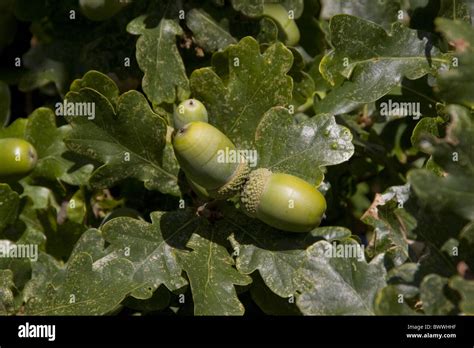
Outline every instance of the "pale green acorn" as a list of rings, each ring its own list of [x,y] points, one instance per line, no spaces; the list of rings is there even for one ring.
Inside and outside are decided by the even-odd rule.
[[[37,152],[33,145],[27,141],[19,138],[4,138],[0,140],[0,180],[10,181],[11,180],[18,180],[27,175],[35,168],[38,158]]]
[[[236,151],[235,145],[231,142],[229,138],[212,125],[204,122],[191,122],[176,131],[173,137],[173,146],[176,157],[187,178],[205,189],[211,197],[218,198],[227,198],[232,196],[239,192],[247,177],[250,170],[248,164],[244,161],[227,162],[222,159],[221,153],[228,151]]]
[[[127,5],[126,1],[114,0],[79,0],[80,9],[84,16],[91,20],[96,21],[102,21],[110,18],[120,11],[123,7]]]
[[[281,4],[274,4],[268,3],[264,5],[263,14],[271,18],[276,21],[281,30],[285,39],[284,43],[289,46],[295,46],[299,42],[300,38],[300,32],[296,23],[294,19],[290,18],[289,13]]]
[[[250,173],[249,177],[242,190],[240,198],[242,207],[245,213],[250,216],[258,219],[275,228],[286,231],[293,232],[309,232],[320,224],[327,206],[325,198],[315,187],[304,180],[292,175],[281,173],[272,173],[269,169],[261,168]]]
[[[206,108],[199,100],[193,99],[187,99],[179,104],[176,108],[173,114],[173,118],[174,128],[177,129],[184,127],[187,123],[198,121],[204,122],[208,123],[208,113]]]

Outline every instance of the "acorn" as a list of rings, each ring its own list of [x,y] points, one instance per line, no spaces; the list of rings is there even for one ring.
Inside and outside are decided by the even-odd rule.
[[[299,42],[300,38],[300,32],[298,27],[294,19],[290,18],[289,13],[282,4],[277,4],[265,3],[263,10],[263,15],[267,16],[273,19],[278,25],[280,29],[280,32],[284,38],[284,43],[289,46],[295,46]]]
[[[183,127],[188,123],[197,121],[208,122],[208,113],[206,108],[199,100],[193,99],[187,99],[179,104],[174,111],[173,116],[174,129],[179,129]]]
[[[244,158],[240,157],[238,161],[227,161],[225,153],[237,152],[236,147],[226,135],[213,126],[207,123],[198,121],[189,123],[175,132],[172,141],[176,157],[187,178],[205,189],[211,197],[220,199],[230,197],[238,193],[245,182],[250,171],[249,167]]]
[[[250,173],[249,177],[242,190],[240,198],[242,207],[245,213],[250,216],[258,219],[275,228],[286,231],[293,232],[309,232],[320,224],[327,207],[325,197],[312,185],[300,178],[292,175],[281,173],[273,173],[269,170],[265,168],[261,168]]]
[[[11,180],[18,180],[28,175],[36,166],[38,158],[37,152],[33,145],[27,141],[19,138],[4,138],[0,140],[0,180],[10,181]]]
[[[103,21],[108,19],[112,17],[128,4],[119,0],[79,0],[80,9],[84,16],[93,21]]]

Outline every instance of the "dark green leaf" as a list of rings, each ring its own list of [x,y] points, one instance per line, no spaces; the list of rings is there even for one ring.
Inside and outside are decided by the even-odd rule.
[[[439,126],[444,123],[443,118],[439,117],[427,117],[421,119],[417,124],[414,129],[411,138],[411,142],[413,146],[419,147],[419,144],[423,137],[430,134],[434,136],[439,136]]]
[[[253,278],[252,285],[250,291],[252,299],[256,302],[259,307],[268,315],[301,315],[301,313],[295,304],[296,300],[294,296],[287,298],[283,298],[277,295],[268,288],[260,277],[257,276]]]
[[[16,0],[14,8],[16,17],[22,21],[30,22],[34,20],[38,20],[47,14],[48,7],[46,5],[47,0],[40,0],[33,2],[26,0]]]
[[[474,98],[471,92],[474,88],[474,29],[468,24],[459,20],[454,21],[441,18],[436,19],[436,27],[450,43],[454,48],[457,61],[455,66],[451,63],[449,71],[445,71],[439,75],[439,85],[440,95],[449,102],[458,103],[468,106],[472,109],[474,106]]]
[[[10,188],[10,186],[6,184],[0,183],[0,233],[9,225],[15,222],[19,213],[20,198],[18,194]]]
[[[229,46],[225,51],[228,61],[228,77],[219,77],[212,68],[204,68],[195,70],[191,76],[191,86],[194,96],[204,103],[209,113],[209,120],[227,135],[240,149],[248,149],[253,147],[255,130],[264,113],[273,106],[282,105],[287,105],[291,99],[292,81],[286,74],[291,67],[293,58],[291,52],[281,43],[272,44],[262,55],[256,40],[251,37],[246,37],[237,44]]]
[[[195,315],[242,315],[245,309],[238,299],[234,285],[247,285],[251,283],[251,278],[238,272],[234,267],[234,261],[227,252],[226,248],[215,241],[214,231],[210,231],[209,238],[204,238],[196,234],[192,235],[186,246],[192,250],[192,252],[179,252],[179,258],[188,276],[193,296]]]
[[[111,186],[121,180],[130,177],[134,177],[143,181],[148,189],[156,189],[166,193],[179,195],[179,190],[177,184],[177,168],[163,167],[163,158],[166,141],[167,127],[164,121],[152,111],[143,95],[136,91],[130,91],[120,96],[116,113],[108,100],[101,94],[91,88],[84,88],[77,92],[69,92],[66,97],[68,102],[81,103],[86,102],[95,104],[95,117],[92,121],[82,117],[72,117],[68,118],[72,126],[72,131],[66,139],[67,146],[73,151],[100,161],[105,164],[93,172],[90,181],[93,186],[102,188]],[[174,171],[169,173],[170,168]]]
[[[13,278],[13,274],[11,270],[0,270],[0,315],[7,315],[11,312],[14,305],[14,296],[12,290],[11,290],[14,286]]]
[[[11,44],[15,39],[15,35],[17,30],[17,22],[14,15],[15,0],[4,0],[0,5],[0,50],[7,45]]]
[[[151,214],[152,224],[134,219],[123,217],[113,219],[102,227],[105,240],[112,245],[108,248],[109,257],[124,257],[133,262],[134,268],[133,276],[136,281],[144,284],[143,287],[137,288],[132,294],[135,298],[143,299],[150,298],[154,290],[163,284],[170,290],[175,290],[185,286],[188,282],[181,276],[182,267],[178,261],[176,247],[184,247],[184,243],[179,241],[187,231],[194,231],[197,222],[192,215],[187,212],[178,212],[170,214],[156,212]]]
[[[321,61],[320,70],[325,78],[336,87],[319,103],[315,100],[315,113],[332,113],[339,114],[349,111],[362,104],[376,101],[401,83],[403,77],[413,80],[428,74],[435,74],[440,67],[447,67],[449,60],[438,51],[426,38],[420,39],[416,30],[409,29],[400,23],[394,23],[389,33],[374,23],[355,17],[347,15],[336,15],[330,20],[331,41],[334,47]]]
[[[54,277],[61,278],[64,271],[64,265],[56,260],[55,258],[45,253],[40,253],[38,260],[35,262],[31,263],[31,279],[26,284],[23,291],[23,298],[26,304],[31,299],[38,297],[43,297],[47,296],[48,289],[47,283],[52,282]]]
[[[5,126],[8,124],[10,117],[10,107],[11,101],[10,90],[8,85],[2,81],[0,81],[0,126]]]
[[[264,0],[232,0],[232,5],[235,10],[241,12],[247,16],[252,17],[257,17],[262,15],[263,13]]]
[[[169,306],[171,297],[170,293],[165,286],[160,286],[153,294],[151,298],[144,300],[140,300],[133,297],[129,297],[124,300],[123,305],[129,308],[136,310],[147,312],[159,311]]]
[[[380,291],[379,291],[375,300],[375,313],[378,315],[416,315],[417,313],[406,303],[406,299],[396,286],[390,285],[385,287]]]
[[[440,9],[438,15],[440,17],[448,18],[454,20],[461,20],[468,23],[471,23],[472,17],[474,13],[471,13],[472,7],[472,2],[469,0],[458,0],[454,1],[450,0],[441,0],[440,5]]]
[[[459,253],[462,260],[464,260],[470,269],[474,269],[474,255],[471,250],[474,250],[474,221],[465,226],[462,230],[459,235],[460,244],[459,249]]]
[[[97,71],[92,70],[86,73],[81,79],[77,79],[73,81],[70,87],[70,91],[76,92],[80,92],[81,89],[87,87],[95,90],[99,93],[106,97],[115,108],[119,97],[119,90],[117,86],[113,80],[107,76]]]
[[[44,45],[38,45],[32,48],[23,56],[24,65],[29,69],[25,74],[21,76],[18,87],[23,92],[31,91],[38,88],[43,87],[51,83],[53,83],[59,93],[63,94],[66,89],[66,84],[68,80],[68,76],[65,64],[61,62],[53,60],[48,57]]]
[[[213,18],[201,9],[193,9],[187,13],[186,19],[186,23],[193,33],[193,35],[198,45],[208,52],[212,52],[224,49],[229,45],[237,42],[229,33],[228,31],[215,22]]]
[[[314,229],[310,234],[302,235],[289,234],[274,229],[255,219],[249,219],[245,214],[226,212],[226,219],[222,220],[219,226],[220,231],[228,230],[230,241],[236,257],[236,267],[241,273],[251,274],[258,270],[267,287],[281,298],[288,298],[296,295],[297,287],[294,279],[306,256],[305,249],[315,241],[322,238],[328,238],[328,240],[342,240],[347,238],[351,235],[350,231],[341,227],[323,227]]]
[[[399,19],[397,16],[399,8],[399,4],[395,1],[386,1],[360,0],[356,1],[346,0],[322,0],[321,3],[322,8],[320,16],[323,19],[329,19],[335,15],[341,14],[345,14],[359,17],[373,22],[379,24],[388,30],[391,24]]]
[[[408,245],[407,236],[416,226],[416,220],[402,208],[404,203],[408,200],[410,190],[408,185],[392,187],[382,194],[376,194],[374,201],[370,207],[361,218],[363,222],[373,227],[374,238],[370,242],[370,252],[376,255],[380,253],[386,253],[386,257],[390,258],[394,265],[400,265],[408,259]]]
[[[420,286],[421,300],[423,304],[423,309],[425,314],[432,315],[447,315],[451,313],[455,306],[453,304],[444,294],[444,288],[448,283],[448,279],[438,276],[440,275],[433,274],[426,276]]]
[[[321,167],[337,164],[348,160],[352,155],[354,151],[351,132],[345,127],[337,125],[333,116],[329,115],[318,115],[306,121],[296,124],[288,110],[281,107],[275,107],[264,114],[256,130],[255,140],[259,157],[258,166],[270,169],[275,172],[284,172],[298,176],[316,185],[320,184],[323,178],[323,173]]]
[[[474,220],[474,150],[474,118],[467,110],[459,106],[451,105],[447,109],[452,118],[445,139],[429,137],[423,145],[424,150],[433,155],[434,161],[442,167],[446,173],[444,177],[440,177],[428,170],[422,169],[410,171],[408,175],[408,179],[417,195],[425,204],[430,206],[436,211],[447,209],[456,213],[460,216],[470,220]]]
[[[132,281],[133,265],[130,261],[122,258],[112,260],[103,264],[94,264],[92,258],[89,254],[81,252],[68,261],[63,278],[53,285],[50,281],[43,284],[44,289],[39,289],[27,303],[25,311],[29,315],[103,315],[115,309],[120,303],[137,285]]]
[[[299,270],[299,279],[301,283],[300,294],[297,298],[297,304],[302,313],[309,315],[365,315],[374,314],[374,298],[379,289],[385,286],[385,271],[381,257],[374,259],[368,264],[365,260],[363,253],[359,255],[346,253],[343,257],[337,257],[337,248],[344,248],[344,246],[354,246],[349,250],[363,250],[353,241],[348,241],[337,245],[322,241],[314,244],[305,251],[307,255],[305,261]]]
[[[278,38],[278,27],[276,23],[274,21],[267,17],[263,17],[260,21],[260,30],[256,38],[257,38],[258,42],[262,44],[268,43],[268,44],[276,42]]]
[[[185,210],[172,213],[155,212],[151,214],[152,224],[129,218],[120,218],[114,219],[104,225],[103,229],[105,238],[111,245],[108,250],[109,254],[103,258],[107,260],[124,257],[134,263],[133,279],[143,285],[136,288],[132,293],[134,297],[142,299],[150,298],[153,292],[159,285],[164,284],[169,290],[176,290],[186,285],[186,281],[182,276],[182,271],[186,271],[192,291],[194,306],[194,314],[199,315],[236,315],[243,314],[244,309],[237,297],[234,285],[248,285],[251,281],[250,277],[239,273],[233,266],[234,262],[223,245],[225,230],[220,231],[218,227],[214,228],[204,221],[197,218],[191,211]]]
[[[31,273],[32,265],[36,262],[38,255],[38,251],[35,244],[25,238],[22,238],[15,243],[9,240],[4,239],[0,239],[0,248],[1,252],[0,263],[0,269],[8,269],[12,271],[13,275],[13,280],[15,284],[15,289],[20,290],[22,289],[31,277]]]
[[[94,262],[100,259],[106,255],[106,253],[104,250],[105,241],[100,230],[94,229],[89,229],[84,232],[74,246],[74,248],[71,253],[70,258],[73,259],[77,254],[81,253],[85,253],[89,254]]]
[[[449,280],[449,286],[459,292],[461,296],[461,301],[459,305],[462,312],[466,315],[474,315],[474,281],[465,280],[458,276],[455,276]]]
[[[129,32],[140,35],[136,45],[136,55],[139,66],[144,73],[142,84],[143,89],[149,100],[156,104],[160,104],[164,102],[169,103],[186,99],[189,95],[189,82],[187,77],[182,59],[176,46],[176,36],[181,36],[183,32],[177,21],[169,19],[162,19],[157,27],[153,28],[149,28],[145,25],[145,21],[141,17],[137,23],[129,24]]]

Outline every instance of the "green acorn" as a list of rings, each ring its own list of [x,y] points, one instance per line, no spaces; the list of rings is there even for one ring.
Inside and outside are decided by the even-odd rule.
[[[244,161],[239,161],[231,162],[225,161],[223,154],[227,151],[237,151],[235,145],[231,142],[229,138],[212,125],[204,122],[191,122],[182,128],[176,131],[173,138],[173,147],[178,161],[187,178],[207,190],[210,196],[216,198],[227,198],[238,193],[247,178],[249,171],[249,165]]]
[[[38,157],[35,147],[25,140],[17,138],[5,138],[0,140],[0,180],[10,181],[11,180],[18,180],[27,175],[34,169],[37,163]]]
[[[177,129],[184,127],[188,123],[197,121],[208,122],[208,113],[206,107],[199,101],[195,99],[187,99],[179,104],[174,111],[173,116],[174,128]]]
[[[126,6],[126,3],[119,0],[79,0],[80,9],[84,16],[91,20],[96,21],[102,21],[108,19],[112,17],[122,9],[122,7]]]
[[[257,218],[269,225],[278,229],[291,232],[309,232],[320,224],[327,206],[325,198],[314,186],[295,176],[282,173],[272,173],[269,169],[261,168],[250,173],[248,180],[242,190],[240,197],[243,209],[249,216]]]
[[[295,46],[299,42],[300,38],[300,32],[296,24],[295,20],[290,18],[288,12],[285,7],[280,4],[274,4],[268,3],[264,5],[263,14],[275,20],[280,28],[282,33],[284,37],[284,43],[289,46]]]

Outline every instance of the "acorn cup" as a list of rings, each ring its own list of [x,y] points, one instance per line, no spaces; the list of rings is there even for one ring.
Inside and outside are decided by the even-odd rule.
[[[250,216],[258,219],[275,228],[286,231],[293,232],[309,232],[320,224],[327,206],[325,198],[314,186],[295,176],[282,173],[272,173],[269,169],[261,168],[252,172],[242,190],[240,198],[242,207],[245,213]]]
[[[175,132],[172,141],[176,157],[187,178],[207,191],[210,197],[220,199],[228,198],[238,193],[245,182],[250,171],[248,164],[244,161],[226,162],[221,160],[220,154],[227,151],[237,151],[235,146],[226,135],[213,126],[207,123],[198,121],[189,123]]]
[[[28,175],[36,166],[38,158],[37,152],[33,145],[27,141],[19,138],[4,138],[0,140],[0,181],[16,181]]]

